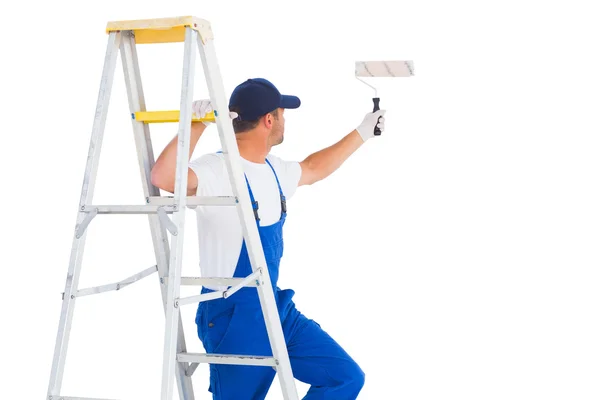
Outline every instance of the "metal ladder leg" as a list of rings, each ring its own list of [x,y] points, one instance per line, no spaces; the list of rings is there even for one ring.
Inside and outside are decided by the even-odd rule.
[[[180,316],[178,299],[180,291],[184,228],[187,194],[187,183],[190,139],[192,116],[192,105],[195,63],[196,54],[193,48],[197,35],[196,31],[186,26],[185,30],[184,51],[181,92],[177,155],[176,176],[174,195],[176,209],[173,213],[173,222],[178,230],[172,237],[167,288],[165,337],[161,400],[172,400],[172,394],[173,378],[177,362],[177,338],[180,331],[178,321]]]
[[[94,191],[107,113],[112,87],[117,56],[121,40],[121,33],[111,32],[109,36],[106,51],[89,148],[78,211],[76,228],[74,234],[68,271],[65,287],[50,377],[47,395],[50,400],[58,399],[62,384],[65,363],[78,286],[86,237],[86,227],[95,214],[84,211],[84,206],[91,203]]]
[[[257,227],[254,218],[248,191],[246,187],[233,127],[228,118],[221,118],[217,117],[216,120],[234,196],[239,199],[237,207],[253,271],[262,270],[262,282],[257,288],[262,309],[281,387],[286,400],[297,400],[298,396],[285,341],[266,263]],[[198,37],[198,46],[202,61],[212,104],[215,110],[227,116],[228,108],[213,41],[208,39],[205,43]]]
[[[147,203],[151,197],[160,196],[160,191],[151,182],[151,171],[155,161],[149,128],[147,124],[137,121],[133,117],[134,113],[141,111],[146,111],[146,108],[136,47],[135,38],[130,32],[124,32],[121,47],[121,55],[129,102],[129,107],[132,114],[132,122],[142,183],[142,188]],[[170,249],[165,228],[160,224],[160,218],[158,214],[149,214],[149,222],[158,271],[165,315],[167,310],[167,287],[162,277],[168,276],[169,270]],[[191,376],[186,375],[188,363],[176,363],[176,377],[180,400],[195,400]],[[176,313],[178,317],[177,342],[177,352],[186,352],[185,338],[180,313]]]

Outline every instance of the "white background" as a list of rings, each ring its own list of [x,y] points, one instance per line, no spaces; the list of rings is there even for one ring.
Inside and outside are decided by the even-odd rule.
[[[261,76],[302,99],[301,109],[286,112],[286,140],[273,153],[296,161],[333,143],[355,128],[372,106],[373,91],[354,77],[354,60],[414,59],[416,77],[376,81],[387,121],[383,136],[367,143],[327,180],[299,190],[290,202],[280,286],[295,288],[297,308],[321,324],[363,367],[367,380],[359,399],[600,399],[599,246],[600,233],[599,146],[600,66],[598,13],[585,1],[446,2],[442,1],[294,2],[106,1],[14,3],[12,11],[3,6],[1,96],[3,114],[1,141],[3,265],[1,365],[3,398],[42,400],[46,394],[73,232],[106,45],[105,24],[112,20],[194,15],[211,20],[221,69],[228,94],[241,80]],[[62,395],[133,399],[159,399],[164,317],[155,275],[122,290],[77,300]],[[144,216],[98,216],[89,227],[80,288],[115,282],[154,264],[147,222]],[[143,201],[121,66],[117,66],[94,202],[98,204],[139,204]],[[140,47],[139,53],[148,109],[178,108],[183,53],[181,44]],[[193,212],[188,213],[183,276],[199,275]],[[183,308],[188,349],[203,352],[194,327],[195,306]],[[151,126],[156,155],[173,138],[177,125]],[[208,368],[203,364],[193,378],[198,399],[208,399]],[[194,156],[219,148],[214,126],[203,136]],[[199,62],[194,98],[208,97]],[[281,398],[277,379],[267,398]],[[184,288],[183,294],[194,294],[197,288]],[[298,381],[301,396],[309,388]]]

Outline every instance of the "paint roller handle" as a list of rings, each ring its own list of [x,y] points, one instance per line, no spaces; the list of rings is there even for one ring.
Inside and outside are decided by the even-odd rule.
[[[374,107],[373,108],[373,112],[380,110],[379,104],[380,98],[376,97],[377,98],[373,98]],[[379,124],[381,117],[379,117],[374,129],[374,135],[378,136],[381,135],[381,130],[376,126]]]

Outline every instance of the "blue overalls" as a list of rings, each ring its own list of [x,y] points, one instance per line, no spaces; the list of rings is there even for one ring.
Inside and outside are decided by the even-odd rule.
[[[314,321],[307,318],[297,310],[292,299],[294,291],[290,289],[282,290],[277,287],[280,261],[283,253],[283,227],[287,214],[286,201],[273,166],[266,160],[275,175],[281,199],[281,218],[270,226],[259,226],[258,207],[247,179],[247,183],[278,309],[294,377],[311,386],[304,400],[326,399],[347,400],[356,399],[364,383],[364,373],[346,352]],[[196,318],[198,335],[207,353],[268,356],[272,354],[256,288],[246,287],[226,299],[211,300],[199,303]],[[265,398],[275,376],[275,371],[272,367],[255,366],[210,364],[210,382],[209,391],[213,393],[213,399],[224,400],[257,400]],[[244,239],[234,275],[241,278],[251,274],[252,270]],[[203,288],[201,293],[209,293],[210,289]]]

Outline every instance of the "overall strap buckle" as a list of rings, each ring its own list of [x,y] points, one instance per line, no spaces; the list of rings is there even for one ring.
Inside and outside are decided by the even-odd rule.
[[[259,209],[258,201],[253,201],[253,208],[254,214],[256,221],[260,221],[260,219],[258,215],[258,207]]]

